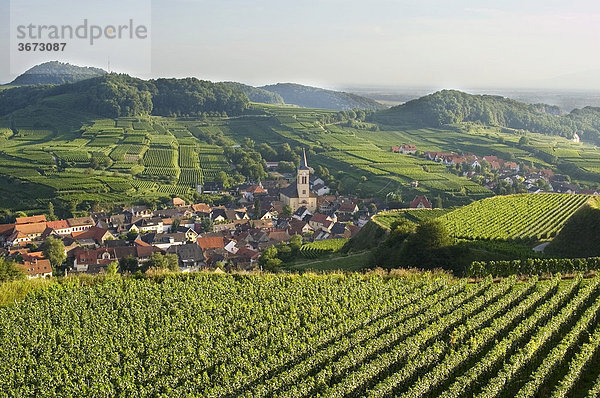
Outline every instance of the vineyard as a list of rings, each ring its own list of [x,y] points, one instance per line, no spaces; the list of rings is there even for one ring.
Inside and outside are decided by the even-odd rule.
[[[341,238],[343,239],[330,239],[321,241],[317,241],[304,244],[300,249],[300,253],[303,257],[311,259],[312,258],[316,258],[327,254],[334,253],[340,251],[343,247],[348,241],[348,239]]]
[[[442,276],[404,278],[357,275],[303,276],[248,276],[196,274],[153,279],[113,279],[93,286],[78,287],[67,282],[33,294],[24,300],[0,309],[0,390],[3,396],[98,396],[323,397],[535,397],[596,396],[600,388],[600,278],[561,280],[557,278],[541,281],[533,278],[521,283],[512,277],[495,284],[490,278],[475,284]]]
[[[555,236],[569,218],[591,198],[585,195],[541,193],[539,194],[531,194],[500,196],[484,199],[453,211],[438,218],[446,224],[451,234],[458,238],[473,239],[508,240],[533,240],[548,239]]]

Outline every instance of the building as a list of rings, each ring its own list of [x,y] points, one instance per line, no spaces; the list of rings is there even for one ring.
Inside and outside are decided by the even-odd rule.
[[[280,193],[280,200],[286,205],[290,206],[293,212],[294,212],[301,207],[306,207],[308,211],[313,212],[317,210],[317,195],[309,189],[310,170],[307,164],[306,153],[304,152],[297,174],[296,182],[281,190]]]
[[[412,209],[419,209],[426,208],[431,209],[432,207],[431,203],[428,200],[425,196],[416,196],[414,200],[411,202],[409,207]]]
[[[572,141],[576,143],[580,143],[581,141],[580,136],[576,133],[575,133],[572,139]]]

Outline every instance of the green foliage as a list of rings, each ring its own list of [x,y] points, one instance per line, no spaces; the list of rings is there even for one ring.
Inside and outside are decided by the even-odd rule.
[[[284,102],[283,98],[279,94],[262,89],[254,87],[240,83],[234,82],[225,82],[225,84],[229,86],[236,91],[240,91],[247,95],[250,101],[268,104],[283,104]]]
[[[56,269],[62,265],[66,259],[65,247],[62,240],[49,236],[45,241],[43,245],[44,249],[43,248],[44,255],[50,262],[53,268]]]
[[[600,109],[588,107],[583,110],[574,110],[571,114],[564,116],[556,116],[556,109],[527,104],[499,96],[483,95],[473,95],[454,90],[443,90],[378,113],[374,116],[375,120],[390,124],[411,123],[421,126],[429,126],[436,127],[464,122],[474,122],[490,126],[501,126],[513,129],[520,129],[552,135],[559,135],[570,138],[577,133],[597,142],[600,140]]]
[[[439,275],[382,277],[378,275],[278,276],[211,275],[201,274],[162,275],[156,278],[108,278],[101,281],[55,283],[30,295],[23,302],[0,310],[0,389],[6,396],[93,396],[97,394],[135,396],[306,396],[367,397],[562,396],[585,395],[599,389],[594,383],[600,372],[595,364],[600,334],[597,321],[600,310],[600,277],[584,281],[580,276],[562,282],[558,276],[548,280],[507,278],[495,284],[490,277],[476,284]],[[68,373],[68,378],[55,376]]]
[[[34,66],[16,78],[11,84],[16,85],[59,84],[70,83],[99,76],[106,74],[106,71],[98,68],[88,67],[81,67],[56,61],[50,61]]]
[[[162,269],[171,271],[175,271],[180,270],[179,265],[178,257],[174,254],[170,254],[164,255],[160,253],[156,252],[151,255],[149,260],[144,264],[144,269]]]
[[[225,112],[233,115],[238,114],[248,106],[248,99],[243,93],[233,90],[225,84],[202,81],[194,78],[180,79],[161,79],[146,81],[121,74],[108,74],[66,85],[21,87],[0,92],[0,115],[6,115],[17,110],[36,104],[41,101],[67,95],[76,100],[68,102],[69,109],[92,113],[106,117],[132,116],[152,114],[167,116],[174,115],[198,115],[204,112]]]
[[[556,256],[563,257],[596,257],[600,256],[600,236],[598,232],[600,229],[600,209],[598,206],[599,201],[594,197],[588,203],[573,214],[565,224],[563,228],[544,250],[545,253]]]
[[[0,282],[3,282],[15,280],[24,279],[25,275],[23,271],[17,266],[16,266],[14,262],[3,257],[0,257]]]
[[[484,199],[453,211],[438,218],[445,223],[451,234],[458,238],[472,239],[511,240],[534,240],[547,239],[556,235],[566,222],[591,197],[584,195],[540,193],[492,197]]]

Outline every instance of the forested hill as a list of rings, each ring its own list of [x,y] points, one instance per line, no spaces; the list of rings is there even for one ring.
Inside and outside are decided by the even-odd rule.
[[[374,100],[350,93],[335,91],[292,83],[280,83],[261,87],[259,88],[280,95],[287,104],[294,104],[302,107],[315,108],[338,110],[348,110],[358,108],[363,109],[374,110],[385,109],[383,105]]]
[[[241,91],[246,94],[251,101],[260,103],[271,104],[284,104],[283,98],[277,93],[268,91],[263,89],[240,83],[236,82],[224,82],[233,89]]]
[[[51,86],[30,86],[13,88],[0,92],[0,116],[31,106],[47,106],[57,110],[66,109],[90,113],[105,117],[133,116],[147,114],[166,116],[196,116],[206,112],[224,112],[231,116],[239,114],[250,105],[247,96],[223,83],[214,83],[193,78],[179,79],[161,79],[145,81],[122,74],[110,74],[73,83]]]
[[[600,143],[600,108],[591,108],[577,109],[566,115],[561,115],[557,108],[549,105],[541,104],[532,105],[499,96],[485,95],[473,95],[454,90],[443,90],[389,109],[378,112],[373,117],[376,121],[390,125],[409,124],[434,127],[463,122],[474,122],[487,125],[521,129],[552,135],[559,135],[570,138],[576,133],[585,140]]]
[[[50,84],[56,85],[71,82],[75,82],[108,74],[102,69],[90,67],[82,67],[56,61],[51,61],[34,66],[16,78],[10,85],[27,85]]]

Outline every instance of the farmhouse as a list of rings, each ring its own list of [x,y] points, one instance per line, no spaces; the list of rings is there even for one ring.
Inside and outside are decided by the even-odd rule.
[[[409,207],[413,209],[419,209],[426,208],[431,209],[432,207],[431,203],[428,200],[425,196],[416,196],[412,202],[411,202]]]

